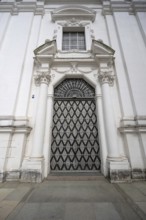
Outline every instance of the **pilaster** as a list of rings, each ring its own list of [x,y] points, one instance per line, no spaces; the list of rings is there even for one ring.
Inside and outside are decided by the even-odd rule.
[[[102,63],[104,62],[100,63],[99,72],[98,78],[101,85],[101,88],[103,100],[103,108],[104,120],[106,139],[108,155],[107,158],[108,176],[111,182],[117,182],[128,181],[131,179],[130,175],[130,168],[129,163],[127,158],[120,155],[119,149],[117,136],[118,132],[116,127],[114,115],[110,94],[110,86],[114,86],[114,79],[115,77],[113,73],[112,67],[109,67],[108,63]]]
[[[48,71],[46,72],[41,72],[35,77],[35,81],[36,85],[40,87],[38,104],[36,116],[34,131],[32,149],[31,154],[29,159],[24,161],[22,168],[22,171],[21,180],[25,182],[40,182],[43,180],[44,176],[44,158],[43,154],[44,138],[45,129],[46,121],[47,98],[48,90],[48,85],[50,81],[51,77],[50,72]]]

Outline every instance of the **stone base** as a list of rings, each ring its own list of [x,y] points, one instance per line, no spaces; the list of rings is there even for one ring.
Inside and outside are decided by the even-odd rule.
[[[2,173],[0,173],[0,182],[11,181],[19,181],[20,179],[20,170],[13,170],[11,171],[6,171]]]
[[[108,174],[108,178],[109,178],[111,183],[116,183],[127,182],[131,182],[131,171],[129,170],[110,170]]]
[[[12,170],[14,171],[10,171],[6,172],[6,181],[18,181],[20,178],[20,171],[18,170]]]
[[[43,181],[44,177],[44,159],[42,158],[32,158],[29,160],[24,160],[21,171],[21,177],[20,181],[23,182],[28,182],[39,183]]]
[[[6,173],[5,172],[1,172],[0,175],[0,183],[5,182],[6,178]]]
[[[146,180],[146,169],[142,169],[136,168],[138,169],[134,168],[136,169],[132,169],[132,179],[135,180]]]
[[[107,159],[108,169],[108,177],[111,183],[126,182],[131,182],[131,171],[128,160],[126,159],[122,159],[120,158],[116,160],[109,158],[111,159]]]

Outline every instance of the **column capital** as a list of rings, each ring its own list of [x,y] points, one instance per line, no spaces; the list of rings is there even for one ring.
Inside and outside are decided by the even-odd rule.
[[[115,77],[112,73],[112,71],[107,69],[108,70],[100,70],[98,76],[98,78],[101,84],[103,84],[107,83],[111,86],[113,86]]]
[[[34,77],[35,81],[35,83],[37,86],[43,83],[43,84],[47,84],[48,85],[51,80],[52,75],[51,75],[49,71],[45,72],[39,72],[38,70],[38,74]]]

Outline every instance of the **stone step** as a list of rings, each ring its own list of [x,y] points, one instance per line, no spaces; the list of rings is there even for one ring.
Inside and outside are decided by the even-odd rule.
[[[57,181],[55,180],[62,181],[86,181],[91,180],[89,181],[105,180],[105,177],[100,173],[52,173],[48,175],[47,180],[51,180],[54,181],[52,180]]]

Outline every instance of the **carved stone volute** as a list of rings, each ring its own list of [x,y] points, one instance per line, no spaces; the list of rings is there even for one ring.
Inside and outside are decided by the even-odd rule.
[[[35,84],[38,86],[43,83],[48,85],[51,79],[51,76],[49,72],[39,72],[39,74],[35,76],[34,80],[35,78]]]
[[[115,77],[112,73],[112,71],[111,71],[107,69],[107,70],[102,71],[101,69],[99,72],[98,78],[101,84],[103,84],[107,83],[111,86],[113,86]]]

